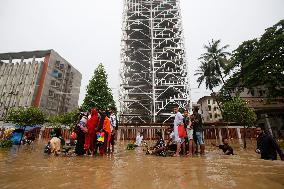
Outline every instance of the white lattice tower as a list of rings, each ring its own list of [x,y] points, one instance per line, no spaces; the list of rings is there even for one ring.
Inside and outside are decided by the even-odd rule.
[[[168,121],[172,114],[171,113],[174,106],[178,105],[182,108],[189,108],[189,85],[188,70],[185,55],[185,51],[179,4],[179,0],[124,0],[123,28],[120,77],[121,75],[120,96],[120,113],[122,122],[164,122]]]

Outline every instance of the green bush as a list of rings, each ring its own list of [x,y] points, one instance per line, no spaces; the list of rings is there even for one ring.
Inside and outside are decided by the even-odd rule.
[[[8,148],[12,147],[13,143],[13,141],[9,140],[0,140],[0,148]]]
[[[128,144],[127,146],[127,150],[134,150],[135,148],[134,144]]]

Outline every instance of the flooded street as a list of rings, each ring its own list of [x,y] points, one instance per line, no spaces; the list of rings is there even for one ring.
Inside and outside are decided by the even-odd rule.
[[[10,151],[0,151],[0,189],[16,189],[63,188],[83,189],[94,188],[98,189],[103,188],[135,189],[168,188],[187,188],[206,189],[239,188],[243,189],[250,188],[261,188],[284,189],[284,162],[278,161],[268,161],[260,160],[258,156],[252,151],[253,147],[246,151],[242,151],[238,148],[235,148],[237,155],[233,156],[224,156],[218,149],[206,147],[207,153],[205,157],[161,157],[146,155],[144,151],[140,148],[130,151],[125,150],[127,143],[121,143],[116,146],[117,148],[115,153],[111,155],[102,157],[59,157],[47,156],[43,154],[43,143],[30,146],[15,147]]]

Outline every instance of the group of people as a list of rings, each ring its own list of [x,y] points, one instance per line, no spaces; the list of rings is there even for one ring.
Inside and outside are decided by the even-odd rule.
[[[174,121],[170,128],[166,132],[169,136],[169,141],[165,142],[160,131],[156,133],[157,141],[155,145],[147,150],[146,154],[153,154],[165,156],[170,154],[173,156],[187,155],[190,156],[200,153],[201,155],[205,155],[205,146],[203,134],[203,128],[202,117],[198,112],[198,108],[195,108],[192,115],[189,114],[188,110],[184,110],[183,115],[179,110],[179,106],[174,108],[175,117]],[[224,139],[222,145],[218,145],[218,147],[223,150],[226,155],[233,155],[233,148],[229,144],[227,139]],[[138,143],[141,138],[140,133],[136,138],[136,143]],[[175,152],[172,155],[171,152]],[[215,144],[212,145],[217,146]]]
[[[91,109],[89,112],[81,112],[79,116],[78,121],[71,135],[71,143],[76,140],[75,147],[75,153],[78,155],[94,155],[98,153],[102,155],[108,152],[114,151],[115,137],[118,126],[118,121],[115,113],[116,109],[113,107],[105,111],[101,111],[96,108]],[[179,107],[174,107],[175,117],[173,124],[165,131],[169,136],[169,140],[165,143],[161,132],[157,132],[156,135],[157,141],[153,147],[147,149],[146,154],[152,154],[164,156],[170,155],[173,156],[177,156],[184,155],[191,156],[195,154],[205,155],[205,146],[203,134],[203,128],[202,117],[198,112],[198,108],[195,108],[192,115],[189,114],[188,110],[184,110],[183,114],[179,112]],[[277,160],[277,152],[283,161],[284,159],[284,155],[274,138],[270,135],[264,132],[264,128],[256,127],[257,139],[257,147],[256,152],[260,154],[262,159]],[[65,142],[61,134],[61,131],[56,131],[53,135],[48,145],[47,152],[57,154],[61,150],[60,146],[64,145]],[[229,144],[229,140],[225,138],[222,140],[223,144],[219,145],[212,143],[213,146],[217,147],[223,151],[225,155],[234,155],[233,149]],[[137,135],[134,146],[142,146],[143,136],[142,132]]]
[[[102,155],[110,151],[114,152],[115,138],[116,132],[118,128],[118,122],[117,117],[115,113],[116,111],[115,107],[111,107],[106,111],[101,111],[96,108],[91,109],[89,114],[87,113],[81,112],[79,117],[79,121],[76,125],[72,134],[76,136],[72,139],[76,138],[76,142],[75,153],[78,155],[83,155],[85,154],[90,155],[94,155],[98,153]]]
[[[188,155],[193,155],[194,153],[198,153],[198,146],[200,146],[200,154],[203,155],[205,154],[205,145],[203,135],[203,129],[202,118],[200,114],[198,112],[198,108],[195,108],[192,115],[189,114],[188,110],[184,110],[184,114],[182,115],[179,111],[179,107],[174,107],[175,117],[173,125],[173,131],[171,135],[172,140],[177,146],[175,155],[173,156],[179,156],[181,152],[184,154],[186,153],[186,139],[188,142]]]
[[[171,156],[189,155],[198,154],[198,147],[200,147],[200,154],[203,155],[205,154],[205,145],[203,135],[203,127],[201,115],[198,113],[198,109],[195,108],[192,115],[189,115],[189,112],[185,109],[183,115],[179,112],[179,108],[175,106],[174,110],[175,114],[174,124],[169,128],[166,133],[170,136],[168,141],[165,142],[160,131],[156,133],[157,141],[153,147],[147,149],[146,154],[152,154],[164,156],[171,155],[170,151],[171,152],[175,152]],[[256,153],[261,154],[261,159],[270,160],[277,160],[277,153],[282,161],[284,159],[284,154],[275,139],[269,134],[265,133],[265,128],[258,126],[256,128],[257,140],[257,146]],[[229,145],[229,141],[226,137],[222,139],[222,144],[218,145],[211,143],[214,147],[221,149],[225,155],[234,155],[234,149]],[[139,134],[136,138],[136,143],[141,141],[143,138],[142,134]]]
[[[60,131],[54,133],[51,139],[45,149],[45,152],[48,153],[58,154],[63,151],[65,153],[71,149],[70,145],[71,146],[75,146],[75,154],[79,156],[84,155],[92,155],[99,154],[103,155],[108,152],[114,151],[115,139],[116,132],[118,128],[118,124],[117,117],[115,113],[116,111],[115,107],[111,107],[106,111],[102,111],[96,108],[92,108],[89,112],[81,112],[78,116],[78,120],[70,136],[70,142],[69,147],[62,147],[66,142],[62,140],[63,138]]]

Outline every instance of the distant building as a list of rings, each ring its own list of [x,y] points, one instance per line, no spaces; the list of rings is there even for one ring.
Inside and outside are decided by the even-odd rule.
[[[28,107],[32,106],[40,108],[50,115],[54,115],[71,111],[78,107],[78,103],[82,74],[56,52],[53,50],[45,50],[43,51],[20,52],[14,53],[6,53],[0,54],[0,120],[6,115],[6,111],[11,107]]]
[[[203,121],[208,122],[215,122],[220,120],[221,118],[222,120],[221,112],[216,101],[213,97],[209,96],[205,96],[201,98],[200,98],[197,103],[198,104],[199,104],[199,114],[200,112],[203,118]],[[197,105],[196,106],[198,107]]]
[[[257,86],[259,87],[255,87],[252,89],[244,89],[240,92],[238,92],[240,97],[245,100],[248,106],[254,109],[256,114],[258,118],[257,125],[265,125],[273,133],[275,137],[284,137],[284,99],[282,98],[268,98],[267,93],[268,95],[268,93],[267,89],[263,86]],[[236,92],[232,94],[234,97]]]

